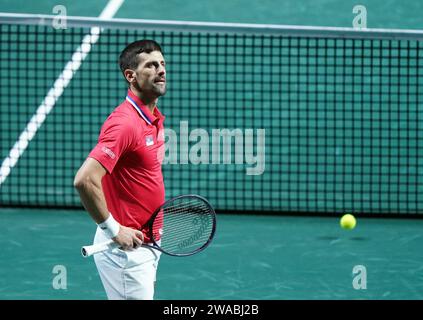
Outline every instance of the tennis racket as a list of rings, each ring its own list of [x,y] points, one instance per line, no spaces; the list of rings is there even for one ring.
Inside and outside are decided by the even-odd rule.
[[[167,201],[158,208],[156,210],[150,219],[141,229],[144,234],[144,238],[150,242],[142,245],[155,249],[172,256],[189,256],[204,250],[210,243],[214,236],[216,228],[216,215],[214,209],[206,199],[197,195],[181,195]],[[81,252],[85,258],[97,253],[118,248],[120,245],[112,240],[106,242],[82,247]]]

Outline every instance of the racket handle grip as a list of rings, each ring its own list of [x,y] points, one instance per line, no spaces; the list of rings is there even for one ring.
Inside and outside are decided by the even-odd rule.
[[[81,253],[83,257],[88,257],[101,252],[114,249],[115,248],[119,247],[119,244],[113,241],[113,240],[109,240],[105,242],[92,245],[84,246],[81,249]]]

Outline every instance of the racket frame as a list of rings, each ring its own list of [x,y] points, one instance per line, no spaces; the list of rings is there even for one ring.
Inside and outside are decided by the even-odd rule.
[[[214,209],[206,198],[195,194],[186,194],[184,195],[177,196],[166,201],[154,212],[152,216],[149,220],[145,225],[148,226],[148,231],[149,229],[148,235],[153,244],[154,245],[144,244],[142,245],[153,248],[161,252],[171,256],[180,257],[190,256],[195,254],[205,249],[211,242],[214,237],[216,229],[216,214]],[[185,253],[171,253],[166,251],[161,248],[159,244],[155,241],[153,233],[153,226],[155,219],[160,212],[168,203],[173,202],[182,198],[192,198],[201,199],[205,203],[209,210],[212,217],[212,230],[208,239],[202,246],[191,252]]]

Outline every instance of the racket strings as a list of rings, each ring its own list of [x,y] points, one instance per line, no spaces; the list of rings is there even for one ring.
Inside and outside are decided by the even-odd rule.
[[[167,217],[167,223],[171,218],[173,223],[168,223],[164,224],[163,232],[173,232],[181,228],[180,224],[184,224],[191,221],[195,224],[201,222],[204,225],[212,222],[211,219],[206,220],[203,215],[208,215],[208,207],[204,206],[203,208],[194,208],[190,207],[188,208],[182,207],[177,210],[167,211],[162,214],[169,215],[169,214],[173,215],[172,218]],[[193,215],[198,215],[200,220],[200,221],[195,217],[193,221]]]
[[[198,208],[202,205],[207,208],[209,208],[209,207],[206,203],[202,202],[200,205],[198,200],[194,200],[190,201],[184,201],[182,205],[179,203],[175,203],[174,205],[170,205],[163,208],[163,210],[167,211],[171,211],[175,209],[172,208],[177,208],[174,210],[182,209],[186,207],[191,206],[197,208]]]
[[[208,204],[200,199],[182,198],[175,201],[164,208],[154,222],[153,229],[157,232],[153,232],[157,237],[161,236],[161,248],[167,252],[177,254],[183,254],[195,251],[203,247],[209,240],[213,232],[214,218],[214,212]],[[156,231],[162,228],[162,233]]]
[[[177,220],[174,216],[172,223],[165,224],[163,232],[164,231],[170,232],[174,232],[175,230],[180,229],[182,224],[183,225],[191,221],[194,229],[197,225],[202,226],[203,226],[207,225],[213,221],[211,219],[207,219],[207,217],[196,218],[192,218],[192,216],[182,216],[184,217],[179,216]]]
[[[166,210],[162,213],[165,214],[175,214],[173,215],[182,214],[180,215],[191,214],[196,213],[201,214],[200,210],[201,211],[206,214],[207,214],[208,210],[209,210],[208,207],[204,206],[203,208],[199,207],[194,207],[191,206],[187,207],[183,207],[175,209],[170,210]]]
[[[167,230],[175,230],[180,228],[180,224],[183,224],[187,222],[191,222],[192,221],[195,226],[199,222],[199,218],[203,224],[213,220],[211,219],[206,220],[206,216],[209,212],[209,208],[205,205],[201,207],[182,207],[177,209],[169,210],[165,210],[162,214],[166,217],[166,221],[172,223],[167,223],[163,226]]]

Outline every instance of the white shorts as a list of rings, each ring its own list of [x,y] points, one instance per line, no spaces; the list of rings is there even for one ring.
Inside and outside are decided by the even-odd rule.
[[[102,282],[109,300],[152,300],[154,295],[154,286],[156,279],[156,272],[161,253],[157,250],[146,247],[140,247],[130,251],[124,251],[120,249],[115,249],[94,255],[94,260]],[[99,243],[109,240],[104,232],[98,227],[93,243]]]

